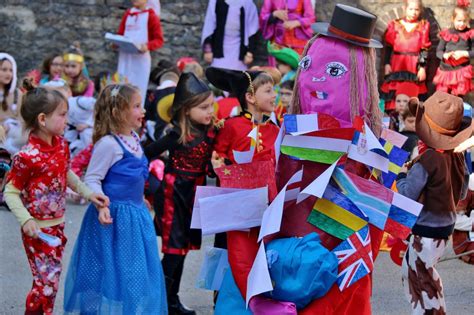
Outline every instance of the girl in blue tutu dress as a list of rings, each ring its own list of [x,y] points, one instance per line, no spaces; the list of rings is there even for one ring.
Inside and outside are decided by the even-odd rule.
[[[148,175],[147,160],[142,151],[138,137],[133,130],[140,127],[144,114],[139,90],[130,85],[108,85],[101,94],[96,104],[94,133],[93,137],[94,149],[85,180],[95,192],[104,192],[110,199],[110,206],[98,208],[92,205],[87,209],[73,253],[66,280],[64,303],[65,314],[167,314],[167,304],[163,273],[158,252],[158,246],[152,219],[143,197],[145,180]]]

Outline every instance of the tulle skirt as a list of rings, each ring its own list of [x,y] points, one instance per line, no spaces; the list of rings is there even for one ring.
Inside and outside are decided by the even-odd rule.
[[[153,224],[148,210],[144,205],[139,207],[129,203],[111,202],[110,209],[114,224],[103,226],[99,223],[97,209],[92,205],[87,209],[73,253],[66,277],[64,303],[65,314],[167,314],[166,292],[163,273],[158,251],[158,247]]]
[[[454,95],[459,95],[463,96],[473,90],[472,83],[472,66],[468,65],[459,69],[453,70],[443,70],[439,68],[438,69],[433,81],[436,85],[436,90],[448,92]]]

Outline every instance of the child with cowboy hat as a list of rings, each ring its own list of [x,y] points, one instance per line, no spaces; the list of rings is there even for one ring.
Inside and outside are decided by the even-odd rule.
[[[409,245],[402,264],[403,281],[405,293],[412,306],[413,313],[427,313],[446,314],[446,308],[441,279],[435,267],[446,247],[449,236],[453,233],[456,217],[456,205],[466,194],[468,182],[468,172],[464,157],[461,153],[454,153],[453,149],[472,135],[471,117],[463,117],[463,102],[461,98],[442,92],[436,92],[422,105],[417,98],[412,98],[409,103],[409,107],[416,117],[416,132],[420,139],[428,148],[415,162],[409,171],[403,168],[399,175],[397,183],[397,188],[400,193],[424,204],[423,208],[409,237]]]

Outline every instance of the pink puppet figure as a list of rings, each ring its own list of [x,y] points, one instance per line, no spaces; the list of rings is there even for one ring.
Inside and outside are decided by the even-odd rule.
[[[362,123],[359,115],[378,136],[381,132],[382,114],[378,105],[378,97],[375,58],[375,48],[382,48],[381,43],[371,39],[375,26],[376,16],[360,9],[338,4],[335,8],[331,23],[317,23],[312,26],[317,34],[306,45],[296,78],[293,100],[289,108],[289,114],[299,114],[322,113],[327,115],[318,115],[318,124],[320,128],[360,127]],[[341,292],[335,283],[324,296],[313,300],[302,308],[298,309],[298,314],[361,314],[366,315],[371,314],[370,298],[372,285],[370,273]],[[303,237],[312,232],[318,233],[323,246],[332,251],[341,241],[307,222],[307,218],[313,208],[315,197],[310,197],[300,203],[293,201],[285,203],[280,232],[271,236],[271,238]],[[277,184],[280,191],[294,173],[304,167],[301,188],[306,187],[328,167],[328,165],[309,161],[296,160],[282,154],[279,160],[277,170]],[[242,246],[237,250],[233,250],[229,247],[229,258],[232,268],[232,273],[241,292],[245,298],[245,289],[240,286],[241,278],[247,279],[244,270],[237,270],[239,266],[251,265],[255,256],[255,246],[249,243],[247,253]],[[377,255],[383,231],[370,225],[371,247],[374,259]],[[367,178],[369,173],[364,165],[348,159],[345,163],[345,170]],[[335,118],[324,119],[328,114]]]

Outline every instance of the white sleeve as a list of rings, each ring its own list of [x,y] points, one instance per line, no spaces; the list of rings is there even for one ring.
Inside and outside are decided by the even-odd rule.
[[[465,231],[469,232],[473,230],[474,222],[473,223],[473,218],[464,214],[457,213],[456,216],[455,229],[461,231]]]
[[[93,192],[104,194],[102,187],[102,182],[111,166],[123,157],[123,152],[117,141],[113,137],[108,135],[100,139],[94,146],[91,159],[85,176],[84,181]]]

